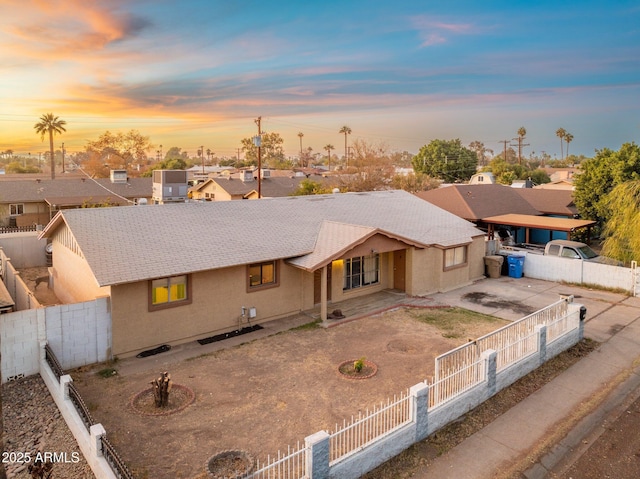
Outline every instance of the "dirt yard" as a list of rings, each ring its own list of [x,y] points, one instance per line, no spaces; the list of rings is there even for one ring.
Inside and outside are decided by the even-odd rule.
[[[327,329],[307,326],[169,366],[174,383],[193,389],[196,401],[176,414],[150,417],[142,415],[131,407],[133,396],[150,387],[150,382],[162,372],[151,370],[128,375],[103,373],[108,366],[118,369],[118,363],[71,371],[72,376],[95,419],[106,427],[108,436],[138,478],[186,478],[205,477],[205,463],[213,454],[230,449],[246,450],[261,461],[303,441],[305,437],[321,430],[333,431],[346,420],[402,392],[433,374],[434,358],[438,355],[506,324],[503,320],[467,312],[452,317],[450,310],[408,310],[403,309],[365,318]],[[361,358],[376,363],[378,370],[374,377],[361,380],[348,379],[339,374],[338,367],[341,362]],[[433,321],[435,315],[446,315],[449,311],[450,318]]]

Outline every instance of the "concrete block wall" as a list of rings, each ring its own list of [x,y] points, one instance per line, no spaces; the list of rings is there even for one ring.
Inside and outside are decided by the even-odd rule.
[[[0,321],[0,345],[2,357],[1,371],[2,371],[2,383],[12,380],[39,373],[40,348],[39,341],[44,339],[45,335],[43,314],[36,310],[28,310],[18,312],[3,314]]]
[[[19,311],[2,315],[0,323],[0,344],[2,356],[2,382],[39,373],[39,341],[47,341],[55,353],[63,368],[70,369],[81,366],[105,361],[111,358],[111,324],[108,298],[100,298],[94,301]]]
[[[40,374],[71,432],[76,440],[80,449],[92,471],[97,479],[117,479],[117,477],[100,451],[96,446],[99,440],[99,436],[106,433],[101,424],[94,424],[89,432],[68,396],[66,384],[72,381],[71,377],[67,375],[62,377],[58,380],[44,359],[39,363],[40,369]]]

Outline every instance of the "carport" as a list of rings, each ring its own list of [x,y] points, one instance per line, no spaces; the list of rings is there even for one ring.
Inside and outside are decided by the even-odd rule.
[[[553,217],[516,214],[507,214],[483,218],[482,221],[488,225],[488,238],[492,239],[497,226],[504,226],[517,228],[525,228],[525,243],[530,243],[530,229],[549,230],[549,242],[552,238],[552,232],[557,231],[566,232],[567,239],[571,239],[571,233],[577,230],[587,228],[587,238],[590,238],[590,230],[592,226],[596,224],[596,221]]]

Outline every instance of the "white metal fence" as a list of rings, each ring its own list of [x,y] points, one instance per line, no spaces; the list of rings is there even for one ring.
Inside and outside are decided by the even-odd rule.
[[[482,358],[476,358],[452,373],[435,381],[430,385],[429,402],[429,409],[442,404],[464,393],[486,379],[486,361]]]
[[[439,382],[442,378],[451,376],[479,360],[483,352],[489,350],[494,350],[498,352],[497,365],[499,371],[518,360],[536,351],[537,345],[534,335],[536,327],[542,325],[548,326],[557,320],[567,316],[567,309],[572,297],[567,297],[560,300],[546,307],[467,344],[462,345],[436,358],[435,377],[434,382]]]
[[[389,399],[386,404],[382,403],[371,411],[367,410],[364,414],[360,413],[357,418],[352,416],[350,423],[345,420],[340,428],[336,423],[336,431],[330,434],[330,464],[339,461],[363,448],[380,437],[386,435],[407,424],[412,420],[411,414],[412,408],[409,393],[405,392],[398,396],[394,396],[393,400]]]
[[[261,465],[258,460],[255,472],[245,476],[246,479],[299,479],[305,477],[306,473],[306,449],[299,444],[294,448],[289,447],[286,454],[278,452],[277,456],[273,457],[268,456],[264,464]]]

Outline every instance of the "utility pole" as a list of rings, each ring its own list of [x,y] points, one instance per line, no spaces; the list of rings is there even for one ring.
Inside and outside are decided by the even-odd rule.
[[[199,152],[200,155],[202,160],[202,172],[203,176],[205,175],[205,171],[204,152],[204,146],[201,146]]]
[[[509,140],[503,140],[498,143],[503,143],[504,147],[504,151],[503,156],[504,161],[507,162],[507,145],[509,142]]]
[[[262,135],[261,126],[261,117],[259,117],[255,120],[254,120],[257,125],[258,129],[258,134],[255,140],[254,144],[256,144],[258,152],[258,199],[262,198],[261,197],[261,133]]]
[[[523,136],[519,136],[516,138],[511,139],[513,140],[517,140],[518,152],[518,164],[522,164],[522,148],[525,146],[531,146],[528,144],[524,144],[523,141],[526,138]],[[513,144],[509,146],[517,146]]]
[[[62,173],[65,173],[65,156],[64,141],[62,144]]]

